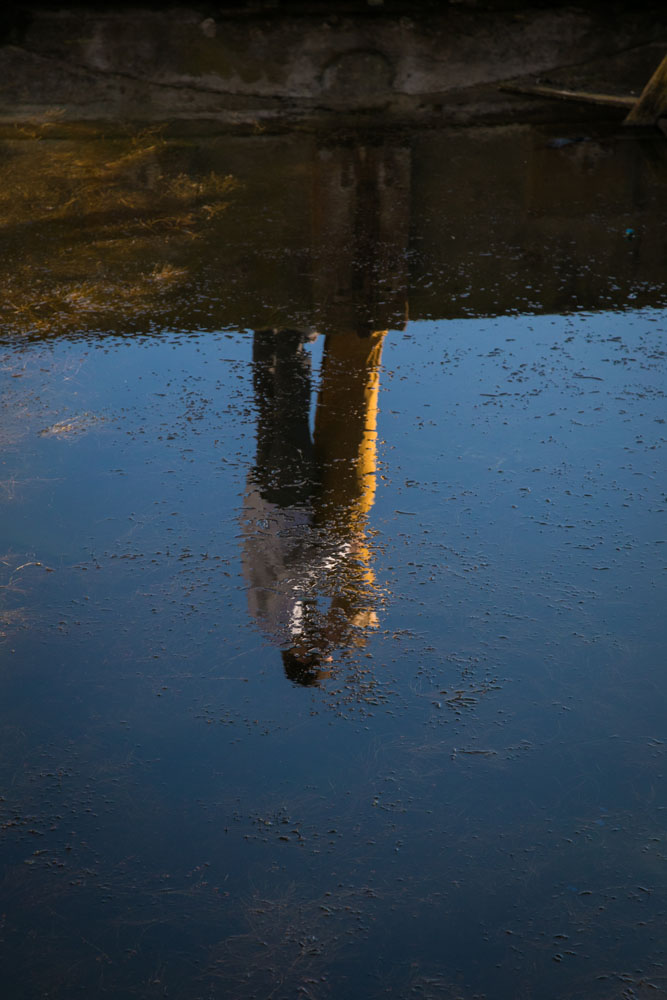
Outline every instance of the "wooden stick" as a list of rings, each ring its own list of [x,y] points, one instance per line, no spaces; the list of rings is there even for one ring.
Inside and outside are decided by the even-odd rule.
[[[623,108],[634,108],[637,99],[630,96],[622,96],[600,93],[565,89],[549,86],[514,84],[503,84],[500,89],[509,92],[588,103]]]
[[[624,120],[624,124],[633,125],[654,125],[660,117],[667,116],[667,54],[649,80],[633,108]]]

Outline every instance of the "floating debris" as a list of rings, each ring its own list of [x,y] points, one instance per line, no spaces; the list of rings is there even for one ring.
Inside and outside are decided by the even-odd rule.
[[[104,418],[91,413],[86,412],[70,418],[59,421],[39,431],[39,436],[48,438],[52,437],[63,438],[75,436],[86,432],[99,423],[104,421]]]

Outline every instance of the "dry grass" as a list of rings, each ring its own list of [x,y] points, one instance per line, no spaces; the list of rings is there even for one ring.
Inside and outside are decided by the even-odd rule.
[[[5,142],[0,170],[0,225],[8,245],[15,248],[0,265],[4,294],[0,309],[0,325],[11,334],[55,334],[72,330],[114,327],[153,316],[170,292],[187,284],[190,272],[182,259],[185,251],[226,208],[237,184],[233,177],[212,172],[192,177],[158,128],[149,129],[122,140],[89,139],[52,141],[47,138],[56,116],[17,129],[17,140]]]

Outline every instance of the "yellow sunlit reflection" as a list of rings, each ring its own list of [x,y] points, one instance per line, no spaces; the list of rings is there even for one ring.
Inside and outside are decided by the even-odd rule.
[[[326,336],[312,440],[309,431],[310,380],[309,357],[300,334],[293,331],[272,331],[255,334],[255,389],[262,393],[258,400],[258,461],[249,481],[244,510],[244,563],[250,612],[281,648],[287,676],[301,683],[313,683],[328,675],[328,665],[337,651],[364,647],[369,631],[377,627],[381,589],[376,582],[367,519],[375,498],[377,471],[377,424],[381,353],[386,330],[366,336],[339,333]]]

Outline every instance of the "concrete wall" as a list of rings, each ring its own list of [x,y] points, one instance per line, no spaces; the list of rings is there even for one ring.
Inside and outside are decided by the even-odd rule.
[[[0,49],[0,116],[7,118],[38,113],[58,105],[67,118],[123,118],[143,120],[206,117],[229,121],[263,120],[313,111],[380,110],[413,113],[446,103],[452,116],[469,90],[520,75],[548,72],[556,67],[576,64],[667,37],[667,10],[657,5],[647,10],[610,5],[602,18],[598,7],[521,7],[508,10],[479,10],[466,4],[441,5],[430,14],[388,16],[380,6],[362,16],[320,12],[311,5],[310,12],[281,16],[218,9],[214,16],[206,5],[160,8],[95,9],[91,6],[33,8]]]

